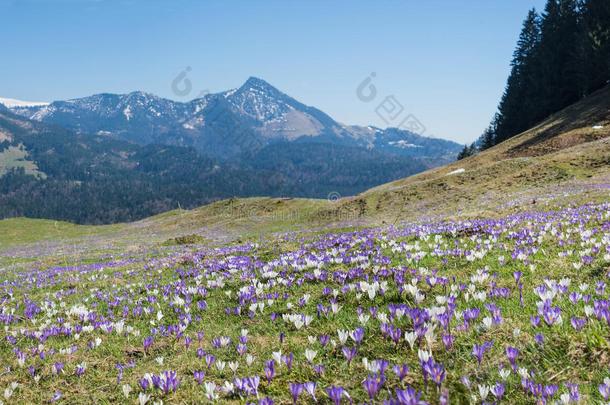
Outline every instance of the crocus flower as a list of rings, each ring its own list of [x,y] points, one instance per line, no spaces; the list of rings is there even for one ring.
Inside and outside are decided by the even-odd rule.
[[[357,353],[357,348],[355,347],[350,348],[346,347],[342,347],[342,352],[347,361],[348,365],[349,365],[356,355]]]
[[[204,377],[205,379],[205,371],[200,370],[196,370],[195,372],[194,370],[194,378],[200,386],[203,382]]]
[[[499,400],[501,400],[504,395],[505,391],[505,385],[499,382],[492,387],[491,386],[491,391],[494,396]]]
[[[399,404],[416,405],[420,404],[420,399],[422,394],[411,387],[407,386],[404,390],[396,389],[395,393],[398,400]]]
[[[144,338],[143,343],[144,351],[147,352],[152,347],[154,340],[152,336],[147,336],[149,337]]]
[[[275,374],[275,361],[273,360],[268,360],[265,364],[265,365],[264,369],[268,384],[270,384],[271,380],[274,378]]]
[[[64,365],[64,364],[60,362],[53,363],[52,370],[54,374],[59,374],[63,371]]]
[[[371,401],[373,401],[382,387],[385,381],[385,377],[381,374],[371,374],[364,380],[363,385]]]
[[[484,354],[493,344],[493,342],[484,342],[484,343],[480,345],[474,344],[472,352],[473,355],[477,360],[480,366]]]
[[[327,387],[326,391],[329,397],[333,403],[335,405],[340,405],[342,396],[347,396],[345,397],[349,398],[349,395],[346,390],[342,387],[338,386],[332,386],[328,388]]]
[[[159,377],[159,388],[166,394],[176,391],[181,381],[177,378],[177,373],[174,371],[164,371]]]
[[[293,400],[293,404],[296,404],[299,396],[304,388],[303,384],[297,383],[290,383],[289,386],[290,392]]]
[[[603,383],[598,385],[598,388],[599,392],[606,401],[610,400],[610,378],[606,377],[603,382]]]
[[[407,364],[404,364],[400,365],[394,365],[393,370],[396,375],[401,382],[407,375],[409,371],[409,368]]]
[[[315,396],[315,393],[317,385],[315,382],[307,382],[303,384],[303,386],[307,392],[312,398],[315,401],[313,402],[317,402],[317,400]]]

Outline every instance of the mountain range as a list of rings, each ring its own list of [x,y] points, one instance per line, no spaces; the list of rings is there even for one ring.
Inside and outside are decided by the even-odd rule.
[[[29,216],[62,219],[85,223],[101,223],[132,220],[180,206],[192,207],[221,198],[260,195],[298,197],[325,197],[329,194],[354,195],[373,186],[410,175],[454,160],[462,145],[450,141],[422,136],[402,129],[350,126],[339,123],[320,110],[301,103],[261,79],[251,77],[238,89],[207,95],[188,102],[178,102],[142,92],[123,94],[99,94],[84,98],[48,103],[30,103],[0,98],[0,216]]]

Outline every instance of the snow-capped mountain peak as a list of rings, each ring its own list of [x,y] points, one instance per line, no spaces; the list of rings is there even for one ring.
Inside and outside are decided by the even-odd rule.
[[[380,150],[402,155],[426,156],[427,151],[444,151],[449,155],[456,154],[462,146],[444,141],[431,139],[406,131],[391,128],[361,127],[342,125],[320,110],[302,103],[279,90],[264,80],[256,77],[250,77],[238,88],[214,94],[208,94],[188,102],[178,102],[140,91],[123,94],[102,93],[83,98],[47,103],[9,103],[11,111],[34,120],[66,127],[80,133],[99,133],[140,144],[155,143],[192,146],[205,153],[224,159],[230,159],[246,151],[255,151],[275,142],[295,141],[323,143]]]

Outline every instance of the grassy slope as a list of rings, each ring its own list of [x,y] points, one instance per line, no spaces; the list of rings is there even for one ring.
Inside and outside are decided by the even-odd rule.
[[[489,216],[524,209],[523,205],[544,203],[548,200],[561,199],[562,189],[581,189],[584,200],[605,199],[609,190],[599,190],[597,184],[610,184],[610,86],[550,117],[539,125],[509,140],[473,157],[371,189],[361,195],[343,202],[334,212],[352,212],[375,220],[417,219],[424,212],[428,215],[450,216],[454,215]],[[464,173],[450,174],[462,168]],[[600,124],[603,128],[593,129]]]
[[[0,247],[7,247],[43,241],[50,241],[58,239],[72,239],[81,238],[86,236],[101,235],[120,229],[122,225],[96,226],[83,226],[61,221],[39,219],[19,218],[12,218],[0,221]]]
[[[36,163],[28,159],[28,154],[21,143],[18,147],[12,146],[9,147],[0,153],[0,177],[13,169],[24,169],[25,173],[41,178],[46,178],[46,174],[38,170]]]
[[[476,156],[374,188],[356,197],[345,198],[337,202],[308,199],[254,198],[225,200],[189,211],[175,210],[133,223],[102,227],[85,227],[52,221],[19,219],[0,221],[0,247],[51,239],[72,239],[84,236],[106,237],[114,241],[121,240],[127,244],[136,241],[142,242],[141,234],[147,234],[146,242],[160,243],[170,238],[195,233],[220,244],[239,239],[253,239],[276,232],[287,232],[306,228],[311,229],[392,223],[401,220],[420,220],[441,218],[494,216],[529,209],[545,209],[570,202],[601,201],[607,199],[608,189],[601,186],[610,184],[610,86],[552,116],[534,128]],[[449,174],[463,168],[463,173]],[[604,128],[593,129],[598,124]]]

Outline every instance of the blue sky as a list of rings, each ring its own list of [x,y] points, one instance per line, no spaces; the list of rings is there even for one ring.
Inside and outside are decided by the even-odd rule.
[[[495,110],[509,71],[509,62],[525,15],[530,7],[543,8],[545,0],[473,0],[337,1],[319,0],[297,1],[93,0],[0,0],[0,36],[3,40],[3,56],[0,65],[0,96],[33,101],[45,101],[80,97],[102,92],[124,93],[135,90],[151,92],[167,98],[187,101],[203,91],[215,92],[238,87],[250,76],[260,77],[304,103],[320,108],[338,121],[350,124],[387,126],[374,111],[385,96],[392,96],[425,126],[427,135],[452,139],[463,143],[472,141],[483,131]],[[373,72],[377,98],[370,102],[364,102],[356,96],[356,88]],[[172,81],[187,68],[193,89],[186,97],[172,92]]]

